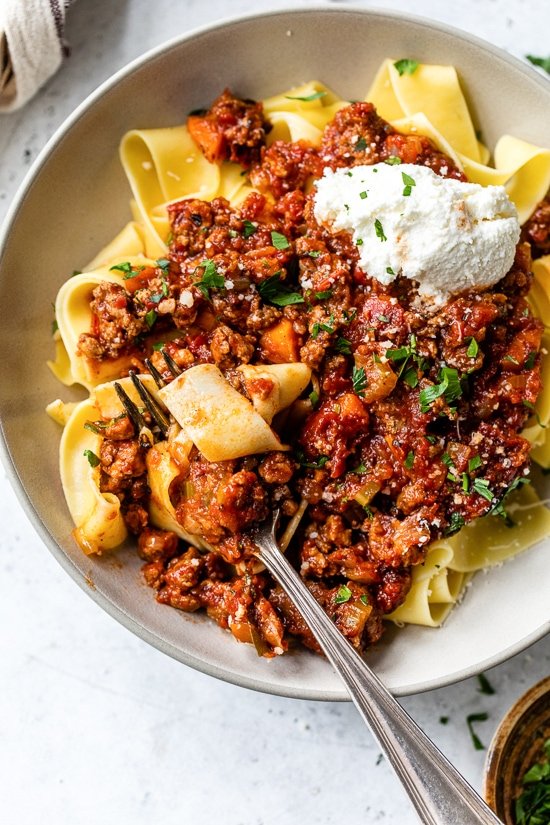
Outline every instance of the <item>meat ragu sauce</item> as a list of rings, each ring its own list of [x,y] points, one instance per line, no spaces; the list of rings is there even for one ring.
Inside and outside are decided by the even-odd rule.
[[[189,475],[170,490],[180,523],[189,531],[204,536],[216,551],[205,554],[183,546],[175,535],[149,527],[144,453],[126,417],[107,426],[101,452],[101,487],[119,495],[129,529],[137,535],[145,579],[161,602],[190,612],[202,608],[221,625],[266,656],[284,652],[294,636],[316,650],[313,637],[282,591],[252,560],[244,531],[278,507],[288,520],[304,498],[309,504],[288,553],[314,595],[355,647],[361,650],[380,639],[383,616],[398,607],[410,588],[412,566],[422,562],[430,542],[481,516],[502,512],[501,499],[527,474],[529,445],[519,434],[539,394],[541,325],[532,315],[524,298],[530,286],[530,241],[548,250],[549,203],[542,203],[524,231],[512,269],[493,290],[461,294],[433,315],[424,310],[411,283],[400,279],[385,288],[357,267],[358,255],[349,234],[331,235],[314,220],[310,181],[325,168],[371,164],[393,158],[430,167],[440,175],[464,180],[463,174],[423,136],[397,134],[368,103],[355,103],[341,110],[325,129],[320,149],[305,142],[264,144],[270,128],[259,103],[237,100],[226,90],[206,114],[189,117],[189,130],[210,162],[237,161],[256,190],[236,209],[221,197],[212,202],[185,199],[168,207],[171,227],[169,262],[133,273],[124,287],[104,283],[93,292],[94,328],[80,339],[80,352],[95,360],[130,354],[132,367],[144,373],[147,354],[168,383],[172,378],[160,352],[152,350],[150,339],[167,341],[168,352],[182,369],[214,362],[237,389],[244,393],[234,368],[241,364],[302,361],[313,370],[312,389],[274,422],[282,438],[293,450],[210,464],[194,448]]]

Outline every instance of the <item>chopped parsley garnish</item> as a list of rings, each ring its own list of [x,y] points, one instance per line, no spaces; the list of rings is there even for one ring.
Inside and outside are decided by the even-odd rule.
[[[516,825],[546,825],[550,820],[550,737],[544,741],[542,748],[544,756],[530,767],[522,777],[522,782],[524,789],[520,795],[515,801],[514,811]]]
[[[360,397],[364,395],[364,391],[367,386],[367,380],[364,367],[355,367],[354,365],[352,373],[352,379],[353,389],[356,395]]]
[[[475,338],[471,337],[469,343],[467,350],[467,356],[470,358],[474,358],[478,355],[479,349],[478,343]]]
[[[377,316],[377,320],[378,320],[384,323],[388,323],[390,321],[389,317],[383,314],[381,314]]]
[[[315,322],[312,327],[312,331],[311,334],[314,339],[318,337],[320,331],[324,331],[330,334],[334,332],[334,325],[335,319],[332,313],[327,323]]]
[[[482,461],[479,455],[477,455],[468,461],[468,472],[473,472],[477,469],[482,466]]]
[[[331,289],[328,290],[316,292],[314,294],[316,299],[320,300],[324,300],[330,298],[333,294]]]
[[[484,746],[479,738],[473,729],[473,723],[478,722],[482,722],[486,721],[489,717],[486,712],[482,712],[468,715],[466,719],[467,724],[472,740],[473,745],[476,750],[483,750]]]
[[[357,141],[354,146],[354,149],[358,151],[364,151],[367,147],[367,143],[364,137],[360,137]]]
[[[55,317],[54,318],[51,323],[51,335],[53,336],[58,331],[59,327],[58,328],[58,323]]]
[[[296,458],[300,465],[307,468],[318,469],[322,468],[329,461],[329,457],[324,455],[315,460],[309,461],[306,458],[302,450],[296,450]]]
[[[292,292],[292,288],[281,282],[281,277],[279,272],[274,275],[269,277],[258,285],[258,291],[262,299],[268,303],[278,306],[283,306],[304,303],[304,297],[296,292]]]
[[[257,231],[257,226],[250,221],[246,219],[243,223],[243,237],[246,239],[253,235]]]
[[[486,695],[495,695],[495,690],[487,678],[482,672],[477,676],[479,683],[478,693],[479,692]]]
[[[367,468],[366,463],[362,462],[350,471],[353,473],[356,474],[363,474],[367,472]]]
[[[97,467],[100,463],[100,459],[93,451],[89,449],[84,449],[83,454],[87,459],[91,467],[93,468]]]
[[[411,449],[411,451],[409,451],[404,462],[404,467],[408,469],[412,469],[414,462],[414,453]]]
[[[286,236],[276,231],[271,231],[271,236],[272,244],[275,248],[279,250],[283,250],[289,248],[290,244]]]
[[[405,58],[397,61],[393,64],[399,75],[403,76],[404,74],[411,75],[418,69],[419,63],[413,59],[409,59]]]
[[[392,349],[388,349],[386,352],[386,357],[390,360],[394,361],[398,361],[407,358],[411,355],[411,351],[410,347],[406,346],[401,347]]]
[[[508,361],[515,364],[515,365],[519,365],[519,363],[516,358],[508,354],[509,355],[504,356],[502,360],[504,361]]]
[[[409,386],[414,389],[418,385],[419,381],[417,372],[415,368],[411,367],[404,373],[403,378],[404,382]]]
[[[336,351],[342,354],[347,355],[351,355],[351,342],[347,339],[341,336],[336,339],[335,347]]]
[[[356,242],[356,245],[359,246],[363,245],[363,240],[362,238],[358,238]]]
[[[327,92],[320,90],[305,96],[292,96],[286,95],[285,98],[290,100],[294,100],[304,102],[309,102],[314,101],[326,96]]]
[[[395,273],[393,269],[392,268],[388,266],[386,269],[386,273],[391,275],[395,277]]]
[[[427,413],[435,400],[443,396],[446,402],[450,403],[461,397],[463,392],[457,369],[446,367],[442,367],[439,374],[439,379],[440,383],[424,389],[420,392],[419,399],[422,413]]]
[[[342,585],[338,590],[335,597],[335,603],[340,604],[348,602],[352,598],[352,593],[350,589],[346,585]]]
[[[470,488],[470,479],[467,473],[463,472],[462,475],[462,488],[464,492],[468,493]]]
[[[322,253],[318,250],[311,250],[306,253],[306,255],[314,259],[318,258],[321,254]]]
[[[494,495],[489,488],[489,480],[478,477],[473,480],[472,485],[472,490],[490,502],[494,500]]]
[[[387,241],[387,237],[384,233],[383,227],[379,219],[376,219],[374,223],[375,230],[376,236],[377,237],[383,242]]]
[[[523,366],[527,369],[531,369],[534,367],[537,355],[536,351],[531,351],[533,352],[530,352]]]
[[[367,595],[366,594],[362,594],[360,597],[360,601],[365,605],[369,605],[369,600]]]
[[[446,452],[442,454],[441,459],[444,464],[448,467],[452,467],[454,463],[453,460],[450,455]]]
[[[315,409],[319,402],[319,394],[316,390],[312,390],[308,396],[313,409]]]
[[[360,194],[360,198],[362,199],[366,199],[368,195],[367,196],[367,191],[361,191]]]
[[[396,156],[392,156],[388,158],[384,161],[384,162],[389,165],[400,165],[402,162],[401,158],[400,158]]]
[[[157,267],[161,268],[165,274],[168,274],[169,270],[170,261],[169,260],[165,258],[161,258],[156,261]]]
[[[550,74],[550,57],[544,58],[531,55],[526,55],[526,59],[531,63],[536,66],[541,68],[545,71]]]
[[[119,264],[114,265],[110,267],[110,271],[120,271],[126,274],[124,279],[132,278],[134,273],[133,274],[132,266],[130,262],[126,261]]]
[[[148,311],[145,316],[145,320],[150,330],[154,325],[157,319],[157,312],[153,309],[149,311]]]
[[[444,536],[448,537],[456,533],[460,530],[465,526],[465,520],[461,514],[453,512],[450,518],[448,527],[444,530]]]
[[[514,526],[514,523],[507,513],[505,507],[506,500],[511,493],[519,487],[530,483],[530,480],[522,476],[519,476],[511,483],[505,492],[498,501],[495,501],[489,513],[491,515],[498,516],[504,519],[505,523],[510,527]]]
[[[165,342],[161,341],[154,343],[152,347],[153,351],[161,351],[165,346]]]
[[[219,274],[213,261],[211,260],[205,260],[199,265],[204,268],[204,269],[201,279],[195,283],[195,284],[207,300],[210,298],[210,289],[219,289],[225,287],[225,281],[223,276]]]
[[[441,716],[439,719],[439,723],[443,725],[447,725],[449,721],[449,717],[447,716]]]
[[[416,181],[409,175],[402,171],[402,180],[405,185],[403,191],[403,196],[410,196],[412,192],[412,187],[416,186]]]

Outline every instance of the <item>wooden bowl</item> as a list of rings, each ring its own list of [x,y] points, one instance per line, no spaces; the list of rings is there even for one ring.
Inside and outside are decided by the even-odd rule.
[[[523,789],[522,778],[528,769],[540,759],[544,742],[550,737],[550,676],[535,685],[516,702],[504,717],[493,738],[486,759],[484,783],[484,794],[486,801],[506,825],[516,825],[514,814],[515,801]]]

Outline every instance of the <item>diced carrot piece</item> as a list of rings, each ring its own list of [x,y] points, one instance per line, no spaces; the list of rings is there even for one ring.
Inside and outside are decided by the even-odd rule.
[[[265,331],[260,338],[260,344],[263,356],[272,363],[290,363],[299,361],[299,338],[293,327],[292,322],[288,319],[284,318],[276,324]]]
[[[187,126],[190,134],[199,146],[207,160],[212,163],[219,162],[225,159],[224,142],[223,134],[219,131],[215,122],[207,117],[203,117],[198,115],[192,115],[188,117]]]

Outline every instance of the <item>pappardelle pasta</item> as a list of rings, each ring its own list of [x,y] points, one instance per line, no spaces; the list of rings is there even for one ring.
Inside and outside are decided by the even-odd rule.
[[[56,299],[56,358],[49,366],[64,385],[81,384],[90,392],[84,403],[54,401],[47,410],[64,427],[60,449],[61,480],[80,548],[89,555],[111,551],[134,534],[146,583],[157,590],[157,601],[188,611],[203,609],[240,641],[253,643],[262,656],[282,654],[294,638],[317,650],[316,641],[283,592],[254,559],[247,531],[277,507],[283,515],[280,542],[311,590],[353,645],[362,650],[380,639],[383,619],[438,627],[461,596],[472,572],[501,562],[550,535],[550,514],[528,482],[530,456],[544,467],[550,466],[550,357],[550,151],[505,134],[495,146],[493,166],[477,134],[453,67],[385,60],[363,102],[346,102],[318,81],[308,83],[258,103],[223,92],[210,109],[189,116],[184,126],[129,131],[121,141],[121,158],[132,192],[132,219],[84,270],[63,283]],[[433,259],[443,273],[466,266],[460,255],[479,244],[485,259],[505,267],[489,287],[470,286],[443,300],[426,300],[416,274],[424,266],[406,222],[425,232],[426,248],[441,234]],[[492,233],[503,230],[501,207],[490,218],[474,217],[469,196],[485,202],[496,191],[511,204],[505,230],[512,239],[509,263]],[[167,415],[168,433],[159,433],[129,376],[135,372]],[[355,204],[328,201],[329,221],[320,212],[320,182],[357,187]],[[425,201],[433,191],[434,205],[449,203],[449,233],[432,226]],[[384,254],[381,279],[362,264],[368,243]],[[358,205],[369,218],[350,231],[339,228],[337,213],[353,214]],[[139,427],[121,401],[121,389],[139,410]],[[467,243],[452,240],[453,229],[467,233]],[[389,185],[397,186],[397,196],[387,205]],[[368,204],[386,204],[371,215]]]

